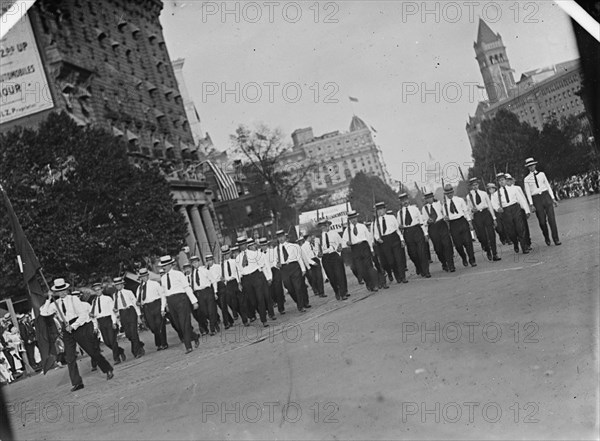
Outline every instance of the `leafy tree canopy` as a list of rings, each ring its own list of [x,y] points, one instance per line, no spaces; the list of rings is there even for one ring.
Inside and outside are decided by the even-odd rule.
[[[155,167],[147,166],[138,167],[129,163],[124,143],[103,129],[95,127],[80,128],[65,114],[53,113],[35,129],[17,128],[0,136],[0,177],[23,228],[44,269],[47,278],[64,277],[77,284],[84,284],[97,277],[105,275],[114,276],[134,267],[135,263],[167,253],[176,254],[184,244],[186,229],[181,215],[172,209],[174,202],[167,182]],[[12,235],[6,220],[6,211],[2,205],[0,213],[0,285],[6,290],[5,294],[23,293],[24,287],[17,267]]]

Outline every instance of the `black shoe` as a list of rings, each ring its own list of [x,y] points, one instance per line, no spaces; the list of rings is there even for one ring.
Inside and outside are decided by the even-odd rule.
[[[452,273],[456,271],[457,270],[453,267],[449,269],[449,272],[453,272]]]
[[[76,385],[71,388],[71,391],[74,392],[80,390],[84,388],[84,386],[81,382],[80,384]]]
[[[321,297],[325,298],[328,297],[326,294],[321,294]]]
[[[442,268],[443,271],[447,272],[449,271],[447,265],[443,265]]]
[[[256,321],[256,317],[252,317],[251,319],[250,317],[250,321],[251,323],[255,321]]]
[[[156,350],[159,351],[163,350],[163,347],[162,346],[158,346]]]
[[[380,288],[384,289],[389,289],[389,286],[387,285],[385,285]]]
[[[401,283],[405,284],[408,283],[408,280],[405,278],[401,280]]]
[[[92,372],[97,371],[97,367],[95,366],[94,368],[93,366],[91,370]]]
[[[276,315],[270,315],[269,318],[271,320],[276,320],[278,319],[274,316]]]
[[[389,277],[389,281],[392,282],[394,281],[394,279],[392,275],[387,276]]]
[[[285,315],[287,313],[284,311],[280,311],[278,312],[282,315]]]
[[[126,360],[126,355],[123,351],[120,356],[123,362],[127,361]]]
[[[303,308],[298,308],[298,311],[302,313],[303,313],[307,311]]]
[[[113,370],[111,370],[106,374],[107,376],[107,380],[109,380],[113,378],[114,376]]]
[[[525,249],[524,251],[523,249],[523,254],[528,254],[530,253],[530,249]]]
[[[186,348],[185,354],[188,354],[192,352],[194,350],[191,348],[187,349]]]
[[[519,253],[519,249],[518,245],[515,245],[514,247],[514,251],[515,253]]]
[[[116,365],[120,364],[122,362],[120,361],[122,360],[119,359],[115,360],[113,364]],[[97,370],[97,368],[92,368],[92,372],[93,371]]]
[[[493,261],[499,261],[502,259],[496,255],[497,256],[493,256]]]
[[[364,283],[364,281],[359,281],[359,283],[358,281],[359,285],[363,285]]]
[[[306,308],[310,308],[313,306],[311,305],[306,305]]]
[[[428,273],[423,277],[427,278],[431,278],[431,274],[429,273]]]
[[[239,316],[234,316],[233,318],[236,322],[239,318]]]
[[[545,242],[547,246],[551,246],[551,242],[550,239],[545,239]]]
[[[263,327],[269,327],[269,324],[267,322],[263,322]]]
[[[476,267],[477,265],[478,264],[474,261],[470,263],[472,267]]]
[[[215,327],[215,332],[219,332],[221,331],[220,328],[219,324],[216,324]]]
[[[561,244],[561,242],[559,241],[555,241],[554,243],[556,246],[560,246]]]
[[[466,258],[461,260],[463,261],[462,262],[464,267],[468,267],[469,263],[468,265],[468,262]]]
[[[489,261],[492,261],[493,259],[492,253],[491,252],[487,252],[486,255]]]
[[[335,296],[336,300],[341,300],[341,298],[337,293]]]
[[[216,335],[215,334],[214,330],[213,332],[212,330],[209,335],[212,336]]]
[[[195,340],[194,339],[194,344],[196,348],[198,348],[200,343],[199,339],[197,336]]]
[[[249,327],[249,323],[248,322],[244,322],[246,323],[243,323],[244,327]]]

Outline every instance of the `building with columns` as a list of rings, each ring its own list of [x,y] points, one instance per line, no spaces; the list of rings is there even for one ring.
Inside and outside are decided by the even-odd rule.
[[[580,95],[583,77],[579,60],[572,60],[546,67],[536,69],[522,73],[521,78],[515,82],[507,53],[500,34],[495,32],[480,18],[477,39],[473,46],[484,84],[488,99],[478,103],[474,116],[469,116],[466,128],[471,147],[474,147],[477,135],[481,129],[481,124],[484,120],[493,118],[500,109],[508,110],[515,114],[521,122],[525,122],[539,130],[550,120],[573,115],[587,122],[584,105]]]
[[[13,100],[3,99],[0,123],[0,132],[16,126],[34,127],[51,112],[64,111],[79,125],[91,124],[102,127],[126,141],[130,161],[134,164],[152,162],[160,168],[169,182],[175,203],[174,208],[183,214],[188,226],[187,243],[192,253],[204,254],[218,249],[221,238],[214,219],[213,194],[201,169],[201,153],[192,131],[192,123],[199,126],[199,119],[190,122],[158,18],[164,3],[159,0],[38,0],[18,25],[11,29],[3,43],[13,40],[20,43],[23,50],[11,57],[11,64],[2,64],[2,87],[14,92]]]

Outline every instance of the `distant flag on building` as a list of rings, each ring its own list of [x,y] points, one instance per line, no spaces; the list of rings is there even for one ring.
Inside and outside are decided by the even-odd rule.
[[[225,201],[237,199],[239,197],[236,184],[231,177],[226,173],[217,165],[211,161],[207,161],[203,162],[213,171],[221,195],[221,199]]]
[[[371,130],[375,133],[377,133],[377,130],[373,128],[375,127],[371,126],[370,125]]]
[[[349,100],[352,102],[358,102],[360,101],[356,98],[351,96],[349,96]]]

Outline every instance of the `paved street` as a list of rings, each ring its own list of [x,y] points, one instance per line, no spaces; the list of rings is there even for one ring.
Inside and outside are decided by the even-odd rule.
[[[146,332],[147,356],[118,365],[110,382],[100,372],[90,372],[89,357],[79,362],[86,388],[71,394],[66,367],[6,387],[18,439],[445,439],[501,439],[524,438],[551,439],[588,439],[597,437],[598,371],[599,196],[563,201],[558,208],[558,222],[563,246],[545,246],[535,217],[529,219],[535,252],[525,256],[513,252],[511,247],[502,247],[502,262],[488,262],[479,249],[477,269],[459,266],[454,274],[444,273],[436,262],[432,267],[432,280],[411,275],[409,285],[393,284],[390,289],[371,295],[349,274],[352,295],[347,302],[336,302],[330,290],[328,299],[310,299],[314,307],[304,316],[295,311],[289,298],[286,305],[289,312],[268,329],[238,327],[203,341],[200,348],[187,356],[171,329],[169,350],[156,353]]]

